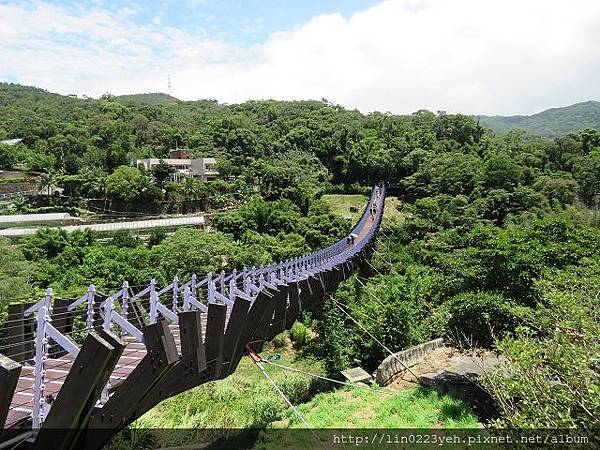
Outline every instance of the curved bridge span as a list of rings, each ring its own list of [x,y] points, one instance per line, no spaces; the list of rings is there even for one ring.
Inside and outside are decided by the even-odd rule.
[[[0,420],[5,427],[0,442],[23,440],[23,448],[77,448],[94,449],[102,447],[111,436],[163,400],[206,382],[225,378],[234,371],[246,350],[260,351],[264,342],[292,326],[302,311],[321,301],[371,255],[373,243],[383,216],[385,188],[379,185],[374,188],[364,213],[350,234],[327,248],[290,260],[244,271],[206,275],[202,280],[194,276],[185,282],[175,277],[171,284],[161,288],[154,281],[137,292],[125,282],[120,290],[110,295],[102,295],[91,285],[85,295],[73,302],[55,299],[50,288],[42,300],[32,305],[11,305],[4,332],[8,343],[0,348],[8,356],[0,355]],[[78,323],[83,325],[78,332],[73,325]]]

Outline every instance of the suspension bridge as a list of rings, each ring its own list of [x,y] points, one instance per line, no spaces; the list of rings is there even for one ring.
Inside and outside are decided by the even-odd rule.
[[[55,298],[50,288],[38,303],[11,304],[2,331],[3,340],[0,346],[0,420],[3,425],[0,446],[39,449],[100,449],[112,436],[163,400],[206,382],[222,379],[234,372],[243,355],[260,351],[264,343],[291,326],[302,311],[323,300],[359,266],[369,260],[383,214],[385,187],[378,185],[373,190],[363,215],[349,234],[327,248],[293,259],[256,268],[191,278],[185,281],[175,277],[169,285],[160,288],[153,279],[147,286],[131,286],[125,281],[119,290],[110,294],[101,293],[92,284],[80,298],[71,300]]]

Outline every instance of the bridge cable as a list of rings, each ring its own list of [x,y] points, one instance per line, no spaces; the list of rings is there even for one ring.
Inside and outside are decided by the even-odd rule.
[[[318,436],[302,415],[298,410],[291,402],[284,392],[280,389],[271,377],[269,376],[264,367],[261,363],[264,360],[253,351],[248,348],[246,350],[249,356],[254,363],[277,392],[292,410],[305,426],[311,432],[313,436],[316,440],[319,445],[322,446],[322,444]]]
[[[352,387],[370,390],[370,391],[379,392],[383,390],[389,391],[395,394],[399,394],[403,392],[399,390],[390,388],[383,386],[378,389],[364,384],[355,383],[351,382],[346,382],[329,378],[292,367],[283,365],[266,360],[261,358],[261,362],[271,365],[284,370],[287,370],[299,373],[316,378],[324,380],[329,382]]]
[[[391,260],[389,256],[386,257],[386,254],[381,252],[380,252],[374,248],[373,249],[374,253],[387,261],[384,261],[389,264],[391,267],[392,263]],[[391,252],[388,245],[386,244],[388,254]]]
[[[358,276],[356,279],[361,285],[364,289],[366,291],[383,307],[385,307],[384,303],[375,296],[360,279]]]
[[[345,314],[357,325],[374,340],[402,365],[409,372],[414,376],[416,380],[420,383],[420,379],[411,368],[406,365],[401,359],[379,340],[371,333],[361,324],[344,309],[339,305],[341,304],[330,295],[330,298],[334,303],[337,308]]]
[[[379,270],[372,265],[368,259],[365,259],[365,260],[369,266],[377,272],[380,276],[384,276]]]

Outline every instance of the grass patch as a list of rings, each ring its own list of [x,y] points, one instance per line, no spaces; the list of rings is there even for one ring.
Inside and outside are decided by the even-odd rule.
[[[321,200],[328,205],[332,212],[336,215],[349,220],[353,223],[357,222],[360,218],[368,201],[368,196],[357,194],[352,195],[336,194],[328,194],[322,196]],[[404,219],[404,215],[398,209],[401,205],[400,200],[396,197],[386,197],[384,216],[384,220]],[[350,208],[357,208],[358,212],[351,212]]]
[[[287,408],[280,398],[249,358],[243,358],[235,372],[224,380],[213,381],[166,400],[140,418],[147,425],[158,428],[234,428],[259,427],[278,419]],[[318,386],[314,386],[314,381],[303,375],[286,373],[267,365],[266,370],[293,402],[301,402],[308,399]],[[313,360],[296,358],[296,352],[282,352],[280,363],[320,374],[324,372],[321,364]]]
[[[350,195],[338,194],[328,194],[322,196],[321,200],[329,206],[333,214],[351,221],[354,223],[360,219],[368,200],[368,196],[359,194]],[[357,208],[357,212],[351,212],[350,208]]]
[[[479,424],[475,416],[463,402],[447,394],[441,394],[434,389],[415,388],[393,393],[386,390],[370,391],[365,389],[353,388],[318,394],[308,403],[300,405],[298,409],[312,427],[317,428],[479,428]],[[299,419],[288,412],[291,428],[304,427]]]
[[[404,220],[405,215],[398,209],[402,207],[402,203],[397,197],[387,196],[385,202],[384,215],[383,220]]]
[[[21,177],[19,178],[8,178],[0,179],[0,185],[17,184],[25,183],[29,181],[31,181]]]
[[[115,437],[108,448],[114,450],[118,449],[123,450],[143,447],[148,444],[152,448],[206,442],[213,442],[220,439],[232,440],[247,439],[246,434],[257,434],[248,430],[264,429],[272,422],[285,418],[288,407],[248,357],[244,357],[233,374],[222,380],[210,382],[163,401]],[[297,404],[307,401],[318,392],[328,388],[328,383],[303,375],[281,370],[266,364],[266,370],[293,403]],[[280,363],[317,374],[325,374],[323,364],[313,359],[300,356],[300,352],[285,348],[274,350],[281,356]],[[269,354],[267,349],[262,356]]]
[[[126,450],[198,444],[209,445],[210,449],[233,448],[280,448],[280,444],[290,438],[307,442],[293,442],[292,448],[310,448],[314,442],[310,433],[286,434],[285,429],[303,429],[303,425],[248,358],[243,358],[235,373],[223,380],[208,383],[166,400],[150,411],[116,436],[106,448],[110,450]],[[450,395],[441,394],[434,390],[418,388],[394,393],[385,390],[371,391],[357,388],[327,391],[337,386],[307,376],[266,365],[266,370],[314,429],[341,428],[479,428],[479,423],[466,405]],[[301,352],[286,348],[276,350],[281,356],[279,363],[323,375],[324,369],[320,362],[300,356]],[[263,357],[273,350],[266,350]]]

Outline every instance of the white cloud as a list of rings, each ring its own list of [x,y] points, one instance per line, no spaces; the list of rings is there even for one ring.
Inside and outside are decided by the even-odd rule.
[[[0,4],[0,77],[15,74],[19,82],[33,84],[58,92],[98,95],[104,92],[124,93],[166,90],[166,72],[171,74],[175,94],[183,99],[214,98],[231,103],[256,98],[298,99],[323,97],[346,106],[368,111],[411,112],[420,108],[471,113],[530,113],[547,107],[600,97],[600,3],[596,0],[578,0],[576,4],[562,0],[389,0],[345,18],[339,14],[322,15],[295,29],[272,34],[266,42],[248,49],[206,37],[203,29],[195,33],[153,25],[144,26],[133,23],[129,11],[113,14],[98,8],[87,11],[73,11],[37,2],[33,8]]]

